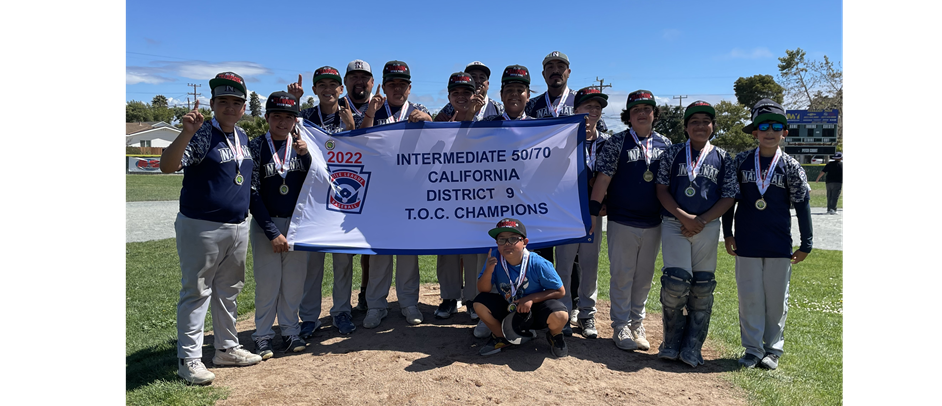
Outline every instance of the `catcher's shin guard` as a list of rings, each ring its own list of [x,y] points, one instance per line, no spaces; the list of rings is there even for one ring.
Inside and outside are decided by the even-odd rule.
[[[679,355],[687,317],[683,314],[683,308],[687,305],[691,287],[691,275],[682,268],[664,268],[661,280],[660,301],[662,305],[662,314],[664,338],[659,348],[658,357],[666,359],[676,360]]]
[[[688,319],[680,355],[681,360],[691,366],[695,367],[704,363],[701,352],[702,345],[707,337],[714,299],[713,295],[716,285],[714,274],[710,272],[694,272],[691,289],[688,301]]]

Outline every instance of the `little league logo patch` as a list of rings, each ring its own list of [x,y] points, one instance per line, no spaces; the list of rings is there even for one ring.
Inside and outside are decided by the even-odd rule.
[[[327,210],[356,214],[360,214],[362,211],[371,173],[363,171],[363,165],[328,165],[328,171],[330,174],[330,191],[328,189]]]

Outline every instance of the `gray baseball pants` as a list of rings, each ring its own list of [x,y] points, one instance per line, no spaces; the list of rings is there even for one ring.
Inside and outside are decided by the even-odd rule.
[[[595,306],[598,292],[597,284],[598,276],[598,263],[602,237],[597,233],[593,238],[593,242],[561,245],[555,247],[555,253],[556,259],[555,264],[556,270],[563,282],[565,289],[565,297],[559,300],[566,306],[567,310],[572,311],[572,295],[571,288],[572,270],[575,259],[578,254],[581,271],[579,277],[578,295],[579,311],[578,319],[584,319],[593,318],[597,310]]]
[[[476,297],[478,293],[476,285],[478,273],[483,266],[487,254],[457,254],[453,255],[439,255],[437,258],[436,271],[440,287],[442,300],[453,299],[461,300],[465,302],[472,301]],[[463,273],[463,288],[462,285],[462,271]],[[463,269],[460,268],[463,262]]]
[[[299,309],[303,294],[309,253],[305,251],[274,252],[270,240],[256,221],[250,221],[254,276],[256,282],[255,297],[256,310],[255,315],[256,332],[252,335],[253,341],[262,338],[270,339],[274,338],[275,333],[272,327],[277,314],[281,335],[288,336],[300,334]],[[278,228],[282,235],[286,235],[290,218],[273,218],[272,221]]]
[[[783,354],[784,340],[783,334],[788,308],[789,285],[791,272],[790,258],[754,258],[737,256],[735,268],[738,294],[741,340],[746,352],[761,359],[768,352],[780,356]]]
[[[642,323],[645,316],[645,305],[652,283],[655,261],[660,248],[661,236],[661,225],[650,228],[637,228],[609,221],[607,234],[610,265],[610,290],[612,327],[616,332],[627,326]]]
[[[702,231],[690,238],[684,236],[681,232],[681,222],[675,218],[664,216],[662,223],[662,234],[661,238],[663,263],[665,268],[674,267],[684,269],[692,278],[693,272],[706,272],[715,273],[717,261],[717,253],[719,236],[721,225],[720,220],[716,219],[705,225]]]
[[[367,304],[369,309],[387,309],[387,299],[393,274],[393,255],[374,255],[369,257],[369,280],[366,293]],[[396,255],[396,288],[398,300],[401,309],[411,306],[417,306],[419,297],[419,287],[420,281],[417,255]]]

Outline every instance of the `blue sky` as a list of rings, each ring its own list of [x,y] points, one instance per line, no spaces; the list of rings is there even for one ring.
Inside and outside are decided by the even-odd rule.
[[[279,2],[276,7],[259,7],[257,2],[229,1],[221,13],[219,5],[197,2],[128,2],[126,14],[126,100],[150,101],[156,93],[169,97],[172,104],[185,105],[190,83],[201,84],[202,101],[209,101],[208,80],[218,72],[232,70],[246,78],[249,89],[264,98],[273,91],[283,90],[302,73],[307,96],[312,96],[310,80],[315,69],[326,64],[342,70],[352,59],[363,59],[371,64],[378,81],[384,62],[396,59],[406,61],[412,70],[413,86],[410,101],[422,103],[433,112],[447,103],[445,85],[450,74],[479,59],[492,69],[490,97],[499,98],[500,71],[509,64],[521,64],[531,69],[533,96],[547,89],[540,73],[543,56],[555,50],[568,54],[571,61],[570,87],[576,89],[595,84],[596,77],[605,79],[611,103],[604,113],[609,124],[616,124],[628,92],[638,89],[652,90],[661,102],[678,103],[674,96],[686,95],[684,106],[700,98],[712,103],[725,99],[734,100],[733,84],[736,79],[759,74],[777,75],[778,58],[788,49],[803,48],[811,59],[821,60],[825,54],[834,62],[843,62],[842,5],[839,1],[790,1],[787,6],[741,1],[702,3],[672,2],[614,2],[607,4],[549,1],[507,7],[507,1],[482,1],[462,3],[460,8],[448,8],[437,2],[409,2],[393,8],[389,2],[360,2],[353,8],[350,2]],[[216,18],[230,17],[224,24],[211,24]]]

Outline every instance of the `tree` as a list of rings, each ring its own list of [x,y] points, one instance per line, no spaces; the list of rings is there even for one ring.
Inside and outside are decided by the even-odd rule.
[[[244,119],[238,122],[238,126],[244,130],[250,139],[263,135],[269,131],[269,125],[265,119],[260,117],[251,117],[253,118]]]
[[[784,96],[784,88],[776,82],[771,75],[756,75],[746,78],[741,77],[734,82],[734,90],[738,103],[750,108],[756,104],[759,100],[766,98],[772,99],[778,103],[783,104]]]
[[[257,93],[253,91],[250,96],[249,109],[250,107],[251,116],[256,118],[261,116],[261,107],[259,97]]]
[[[309,96],[307,100],[300,107],[301,110],[314,107],[314,98]]]
[[[670,139],[672,143],[681,143],[686,142],[686,137],[683,126],[683,112],[681,106],[666,105],[659,106],[659,115],[654,127],[654,130],[660,134]]]
[[[756,143],[754,139],[750,134],[746,134],[741,131],[750,117],[750,108],[740,104],[730,102],[725,100],[718,103],[714,106],[716,113],[715,137],[711,143],[726,150],[733,155],[746,150],[752,149],[756,147]]]
[[[126,122],[147,122],[152,121],[152,113],[150,107],[145,103],[133,100],[126,103]]]
[[[843,118],[842,103],[842,69],[840,61],[835,66],[826,55],[823,62],[806,60],[806,53],[800,47],[795,50],[786,50],[786,56],[778,58],[780,62],[779,67],[780,83],[785,87],[785,107],[792,109],[825,110],[838,109],[838,122],[837,126],[838,142],[842,144],[842,122]]]
[[[151,105],[153,107],[162,107],[167,108],[168,106],[168,100],[165,96],[157,94],[152,100]]]

